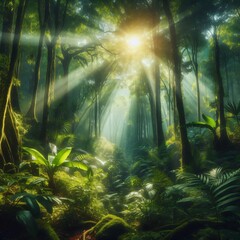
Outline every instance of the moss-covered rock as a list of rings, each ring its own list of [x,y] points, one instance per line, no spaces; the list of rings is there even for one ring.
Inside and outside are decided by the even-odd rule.
[[[96,233],[96,239],[99,240],[116,240],[122,235],[133,231],[132,227],[121,218],[114,215],[110,215],[110,214],[104,217],[98,222],[94,228],[94,230]]]

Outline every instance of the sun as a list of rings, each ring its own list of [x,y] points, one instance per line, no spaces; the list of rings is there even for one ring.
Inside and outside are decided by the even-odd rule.
[[[129,47],[135,49],[140,47],[142,43],[140,37],[135,35],[131,35],[131,36],[126,37],[126,42],[128,46]]]

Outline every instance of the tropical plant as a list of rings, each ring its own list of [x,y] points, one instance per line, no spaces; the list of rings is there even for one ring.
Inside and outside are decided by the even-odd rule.
[[[39,222],[37,219],[41,219],[43,216],[43,209],[45,209],[47,213],[52,214],[54,204],[61,204],[62,200],[59,198],[45,193],[44,183],[47,179],[40,177],[35,177],[29,174],[23,173],[11,174],[1,173],[0,191],[0,195],[1,203],[0,209],[2,216],[1,217],[1,221],[3,221],[5,216],[5,218],[9,219],[13,218],[26,227],[26,229],[31,236],[31,238],[35,238],[38,234],[40,229]],[[6,227],[2,225],[4,233]]]
[[[21,223],[25,226],[27,230],[32,236],[36,236],[38,232],[38,224],[35,219],[40,219],[42,216],[41,210],[41,206],[50,214],[54,213],[53,212],[53,207],[54,203],[60,204],[62,203],[61,199],[54,196],[31,194],[27,192],[20,192],[15,194],[11,197],[12,203],[13,205],[17,204],[21,206],[22,209],[17,212],[16,215],[17,221]]]
[[[200,191],[202,193],[199,199],[195,196],[188,196],[178,201],[180,203],[187,202],[203,203],[209,205],[208,214],[210,214],[210,210],[214,210],[215,213],[218,218],[223,216],[226,212],[230,213],[234,215],[238,215],[239,207],[238,201],[240,200],[239,192],[240,184],[240,169],[230,172],[225,172],[220,168],[215,168],[205,174],[196,175],[196,174],[180,172],[177,174],[177,178],[185,183],[178,185],[188,190],[193,189]]]
[[[206,129],[210,130],[212,132],[214,139],[214,143],[217,144],[218,140],[217,132],[217,128],[218,126],[217,121],[216,121],[212,118],[211,117],[204,114],[202,114],[202,117],[204,121],[205,122],[201,121],[194,122],[188,123],[185,125],[188,127],[194,127]]]
[[[166,190],[166,197],[173,195],[177,192],[176,204],[179,208],[183,207],[181,211],[185,213],[185,220],[181,219],[180,225],[177,225],[175,229],[170,231],[168,235],[165,239],[179,239],[182,234],[186,234],[184,239],[189,239],[190,235],[197,232],[202,229],[210,228],[215,230],[224,229],[231,231],[239,231],[239,225],[234,223],[239,221],[240,217],[239,212],[240,207],[239,202],[240,198],[239,194],[240,184],[240,169],[234,170],[236,171],[226,172],[220,168],[216,168],[206,173],[197,175],[192,173],[180,172],[177,173],[177,179],[182,182],[179,184],[173,185]],[[183,192],[180,195],[179,192]]]
[[[235,102],[228,102],[226,106],[225,107],[226,111],[231,114],[233,118],[237,121],[238,125],[240,124],[240,120],[239,122],[240,116],[240,100],[237,105]]]
[[[23,147],[23,149],[27,152],[32,155],[32,158],[36,164],[43,166],[47,174],[49,182],[49,187],[53,189],[54,190],[55,189],[54,178],[54,174],[62,167],[75,168],[80,169],[86,171],[90,174],[92,174],[90,167],[89,167],[81,161],[80,162],[77,158],[74,160],[67,160],[68,157],[72,150],[72,148],[71,147],[67,147],[58,152],[55,156],[53,155],[48,155],[48,159],[45,158],[38,150],[31,148],[27,147]]]

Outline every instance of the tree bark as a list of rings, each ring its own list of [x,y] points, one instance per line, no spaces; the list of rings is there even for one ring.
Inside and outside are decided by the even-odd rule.
[[[190,165],[193,158],[190,145],[187,134],[187,131],[185,118],[185,114],[182,96],[181,85],[181,62],[178,50],[177,38],[176,34],[175,25],[172,15],[168,0],[163,0],[163,7],[168,21],[169,27],[170,37],[171,41],[172,53],[173,66],[174,70],[175,90],[176,103],[178,114],[179,120],[179,124],[182,148],[182,166],[186,167]]]
[[[216,26],[215,28],[213,37],[214,41],[214,47],[215,67],[216,74],[217,94],[217,105],[218,115],[218,119],[220,130],[219,140],[219,144],[218,148],[220,149],[224,148],[228,148],[230,144],[230,141],[227,134],[226,125],[226,121],[224,111],[224,91],[223,82],[220,70],[220,51],[217,34],[216,31]]]
[[[38,10],[39,18],[40,32],[40,36],[39,40],[37,53],[35,67],[34,66],[33,85],[33,93],[31,102],[30,107],[26,115],[28,117],[33,120],[37,122],[36,110],[37,96],[38,87],[40,79],[40,70],[42,55],[42,50],[44,39],[45,34],[47,25],[48,17],[49,17],[47,13],[48,9],[47,1],[45,1],[44,11],[44,15],[42,20],[41,7],[41,0],[38,0]]]
[[[162,118],[161,99],[161,87],[160,72],[159,61],[157,57],[158,55],[159,57],[159,46],[160,48],[159,38],[158,33],[159,35],[159,29],[158,27],[160,19],[160,1],[156,0],[154,0],[152,4],[154,14],[153,15],[152,23],[155,30],[154,30],[152,38],[153,42],[153,51],[155,55],[154,72],[155,95],[155,105],[156,133],[156,144],[159,150],[161,146],[165,146],[165,140],[162,122]]]
[[[51,89],[53,78],[53,74],[55,55],[55,44],[54,44],[51,42],[50,42],[47,47],[48,51],[47,64],[47,70],[46,77],[45,90],[44,97],[43,110],[42,121],[40,139],[45,147],[48,141],[47,132],[48,129],[47,128],[48,123],[49,113],[51,102]]]
[[[28,0],[21,0],[19,3],[17,13],[15,28],[13,41],[12,46],[10,42],[9,43],[10,46],[5,46],[9,51],[9,53],[5,52],[5,49],[3,55],[0,51],[1,58],[2,57],[6,60],[5,65],[1,66],[0,73],[0,135],[0,157],[1,165],[8,162],[15,163],[19,163],[20,161],[19,148],[20,144],[20,140],[15,120],[13,117],[12,108],[10,101],[11,91],[13,83],[13,79],[15,67],[19,50],[19,45],[22,27],[23,20]],[[9,62],[9,54],[11,50],[11,56]]]

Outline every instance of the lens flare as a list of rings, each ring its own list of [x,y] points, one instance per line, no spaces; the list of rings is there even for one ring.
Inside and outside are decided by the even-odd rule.
[[[132,48],[137,48],[141,45],[141,41],[139,37],[137,36],[131,36],[127,37],[126,41],[128,46]]]

